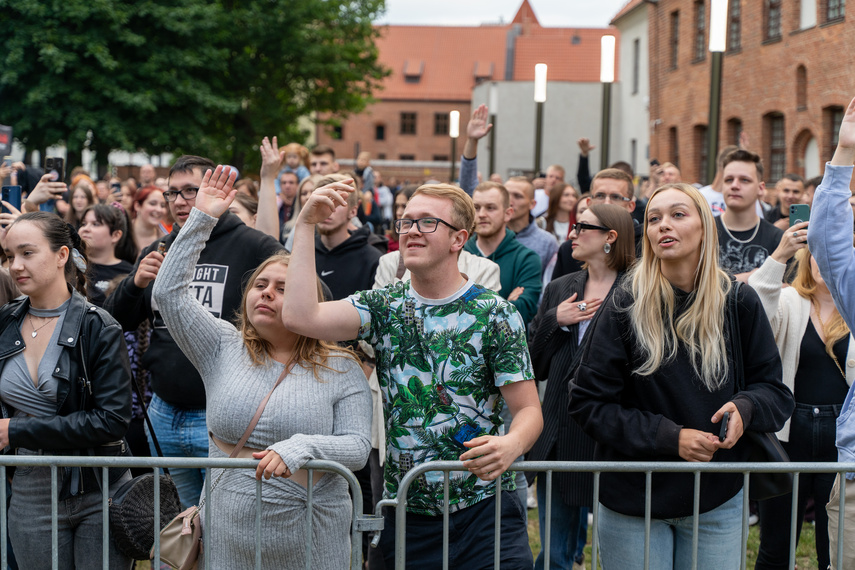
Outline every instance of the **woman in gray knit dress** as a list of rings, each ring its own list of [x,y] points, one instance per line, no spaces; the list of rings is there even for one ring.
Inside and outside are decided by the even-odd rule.
[[[363,467],[369,454],[372,405],[366,378],[358,361],[332,344],[297,335],[284,328],[281,318],[282,298],[288,259],[283,253],[263,262],[247,282],[237,328],[211,314],[189,287],[200,254],[211,231],[234,198],[234,175],[220,167],[204,176],[193,211],[160,266],[152,295],[175,341],[199,371],[206,389],[210,457],[227,457],[246,430],[258,406],[292,358],[296,363],[273,393],[257,425],[239,456],[261,459],[257,471],[209,469],[213,490],[205,509],[211,509],[211,528],[204,528],[204,554],[216,568],[254,568],[255,556],[256,479],[262,477],[262,568],[305,568],[305,519],[307,512],[307,472],[301,468],[310,459],[334,460],[353,470]],[[312,568],[339,569],[349,567],[351,504],[346,481],[340,476],[314,472],[312,524],[313,525]]]

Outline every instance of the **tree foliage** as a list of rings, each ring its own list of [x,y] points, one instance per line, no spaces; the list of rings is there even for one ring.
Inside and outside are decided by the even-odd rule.
[[[306,133],[300,131],[296,120],[313,112],[347,114],[362,110],[384,75],[374,43],[378,31],[371,24],[384,10],[384,0],[0,0],[0,33],[6,49],[0,51],[0,123],[13,125],[16,137],[31,150],[63,142],[73,154],[87,144],[103,161],[110,150],[200,154],[241,167],[259,165],[255,150],[263,135],[279,135],[280,141],[305,140]]]

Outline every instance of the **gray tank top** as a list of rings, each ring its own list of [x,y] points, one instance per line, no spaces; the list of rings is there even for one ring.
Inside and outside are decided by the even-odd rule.
[[[28,312],[37,318],[58,317],[46,349],[38,367],[38,387],[34,383],[29,372],[24,354],[26,349],[8,359],[0,376],[0,399],[15,409],[15,417],[22,416],[42,417],[56,415],[58,380],[53,375],[63,348],[57,343],[67,309],[70,303],[70,299],[55,309],[40,309],[30,308]]]

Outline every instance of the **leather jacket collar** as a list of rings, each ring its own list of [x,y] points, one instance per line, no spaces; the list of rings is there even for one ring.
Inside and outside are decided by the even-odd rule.
[[[11,310],[8,318],[18,326],[10,326],[8,322],[2,324],[2,331],[0,331],[0,359],[5,358],[23,349],[22,338],[20,332],[20,324],[27,315],[30,305],[29,297],[22,297],[9,303]],[[58,340],[58,344],[68,347],[75,347],[79,338],[84,315],[87,310],[96,310],[93,304],[87,309],[87,301],[77,290],[71,290],[71,299],[62,326]]]

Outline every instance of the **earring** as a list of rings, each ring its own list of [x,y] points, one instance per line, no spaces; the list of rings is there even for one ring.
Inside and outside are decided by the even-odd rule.
[[[603,247],[603,249],[606,254],[610,253],[611,249],[611,245],[609,243],[605,243]]]

